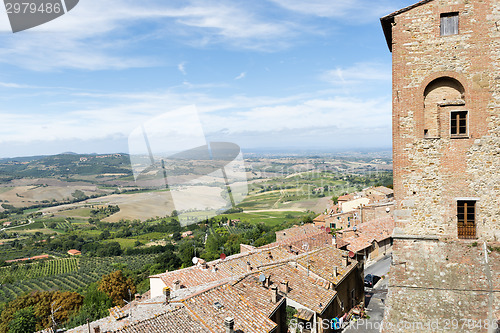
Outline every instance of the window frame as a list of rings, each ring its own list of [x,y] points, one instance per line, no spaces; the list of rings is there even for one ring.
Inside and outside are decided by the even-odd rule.
[[[458,35],[460,32],[459,28],[460,26],[460,19],[459,12],[455,11],[456,12],[451,12],[441,13],[440,16],[440,37]],[[451,24],[451,22],[454,24],[452,28],[447,29],[447,24]],[[456,19],[456,22],[452,22]]]
[[[450,116],[449,133],[451,138],[469,138],[469,111],[467,110],[454,110],[450,111]],[[465,113],[465,133],[460,133],[460,121],[462,120],[459,115]],[[458,122],[455,126],[452,125],[452,124],[454,120]],[[454,119],[454,114],[457,114],[459,117],[456,119]],[[454,126],[455,128],[457,132],[453,133]]]
[[[456,207],[457,217],[457,235],[459,239],[476,239],[477,237],[477,200],[468,198],[461,199],[457,199]],[[472,223],[470,218],[472,215]]]

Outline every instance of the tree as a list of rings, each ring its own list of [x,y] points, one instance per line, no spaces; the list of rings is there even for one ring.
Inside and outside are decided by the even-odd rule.
[[[168,269],[169,271],[178,269],[181,265],[182,264],[179,258],[176,254],[171,251],[167,251],[158,256],[155,260],[156,264],[151,267],[150,269],[152,274],[156,274],[164,272]]]
[[[86,323],[87,319],[90,321],[94,321],[105,317],[109,315],[108,309],[112,307],[113,303],[111,299],[103,292],[98,289],[97,283],[93,283],[87,287],[87,290],[84,296],[83,304],[78,313],[71,317],[67,326],[74,327],[82,325]]]
[[[20,310],[32,307],[34,316],[36,317],[36,330],[41,330],[52,325],[50,317],[51,313],[51,308],[58,309],[54,316],[57,323],[62,324],[66,322],[70,315],[78,311],[83,302],[83,296],[74,292],[48,291],[41,292],[37,291],[19,297],[9,302],[1,313],[0,318],[0,333],[5,333],[9,332],[11,322],[16,318],[24,317],[23,322],[30,317],[27,313],[22,313],[15,317],[16,313]],[[19,319],[14,325],[21,324]],[[32,330],[22,332],[34,332]]]
[[[34,313],[33,307],[29,307],[27,308],[21,309],[16,312],[13,317],[9,324],[9,329],[8,333],[20,333],[35,332],[36,330],[37,319]]]
[[[180,244],[179,249],[179,258],[182,263],[184,267],[191,266],[192,264],[192,259],[194,256],[194,249],[195,249],[192,242],[188,241],[185,241]]]
[[[101,240],[104,240],[110,238],[111,236],[110,232],[108,230],[104,230],[99,236],[100,241]]]
[[[120,244],[117,242],[110,242],[100,246],[97,250],[97,255],[102,257],[109,256],[118,256],[122,254],[122,250]]]
[[[136,287],[133,282],[131,278],[126,278],[120,269],[104,276],[100,281],[98,290],[105,293],[109,297],[113,300],[113,304],[122,306],[125,304],[124,300],[131,300],[131,298],[136,292]]]
[[[203,258],[208,261],[213,260],[219,258],[219,257],[221,253],[221,249],[224,245],[227,239],[227,236],[222,236],[222,237],[216,234],[212,234],[208,236],[207,241],[205,245],[205,253],[203,254]]]

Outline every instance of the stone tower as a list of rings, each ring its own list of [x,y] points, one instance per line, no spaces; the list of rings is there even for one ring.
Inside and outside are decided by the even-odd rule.
[[[425,0],[381,18],[383,29],[393,57],[393,133],[394,187],[397,206],[396,216],[398,232],[402,235],[459,239],[500,240],[500,2],[496,0]]]
[[[380,19],[393,60],[393,140],[395,216],[394,246],[383,332],[495,332],[500,319],[500,59],[500,0],[424,0],[397,11]],[[476,326],[464,326],[473,320]]]

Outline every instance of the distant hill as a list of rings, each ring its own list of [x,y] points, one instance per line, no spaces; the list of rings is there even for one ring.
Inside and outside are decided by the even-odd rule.
[[[130,155],[122,153],[112,154],[85,154],[66,153],[62,154],[49,156],[38,156],[0,159],[0,179],[4,181],[19,178],[27,178],[68,177],[78,175],[123,174],[127,176],[132,175],[129,156]]]

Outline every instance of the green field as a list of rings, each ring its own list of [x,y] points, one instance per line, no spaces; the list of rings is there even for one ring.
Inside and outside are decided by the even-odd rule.
[[[4,272],[0,270],[0,279],[8,274],[13,274],[18,279],[0,284],[0,303],[14,299],[18,296],[34,290],[62,290],[75,291],[85,289],[89,284],[100,280],[103,275],[108,274],[115,270],[125,267],[131,270],[136,270],[146,265],[154,262],[155,254],[114,257],[103,257],[99,258],[87,257],[62,259],[43,262],[39,262],[23,265],[17,265],[23,267],[19,273],[11,273],[7,270],[17,270],[11,267],[6,267]]]
[[[134,247],[134,243],[136,242],[136,239],[132,238],[113,238],[106,241],[109,242],[118,242],[123,250],[127,248],[131,248]]]
[[[90,217],[91,213],[90,213],[92,209],[91,208],[81,207],[83,208],[79,208],[65,211],[61,212],[60,213],[68,217],[83,217],[87,218]]]
[[[39,278],[54,275],[64,274],[78,270],[78,258],[63,258],[65,259],[45,260],[27,264],[21,264],[0,268],[0,284],[5,284],[7,280],[12,282]]]
[[[271,226],[275,226],[281,224],[286,221],[290,221],[294,219],[302,217],[308,214],[304,212],[288,211],[271,211],[269,212],[256,212],[254,213],[250,212],[230,214],[221,215],[226,217],[231,220],[234,219],[238,219],[243,222],[248,222],[253,224],[258,223],[264,223]]]

